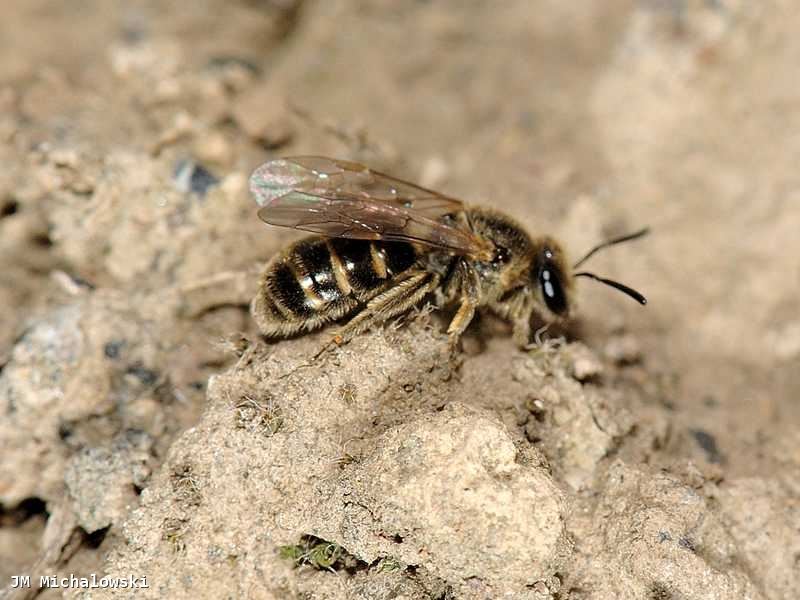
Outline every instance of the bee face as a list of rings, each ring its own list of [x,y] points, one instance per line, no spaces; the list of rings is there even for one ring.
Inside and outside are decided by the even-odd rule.
[[[548,238],[544,238],[535,244],[536,248],[534,254],[529,274],[530,285],[542,310],[543,316],[550,316],[552,320],[559,320],[567,318],[570,314],[572,291],[572,277],[563,251],[555,240]]]

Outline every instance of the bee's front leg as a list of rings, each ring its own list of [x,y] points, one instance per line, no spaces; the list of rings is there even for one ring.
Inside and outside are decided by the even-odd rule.
[[[523,348],[527,347],[530,341],[530,337],[532,309],[532,305],[526,301],[527,297],[527,293],[523,292],[513,298],[510,306],[509,317],[512,323],[512,338],[514,342],[519,348]]]
[[[512,338],[515,344],[519,348],[523,348],[527,347],[530,341],[530,318],[525,319],[521,319],[513,323]]]

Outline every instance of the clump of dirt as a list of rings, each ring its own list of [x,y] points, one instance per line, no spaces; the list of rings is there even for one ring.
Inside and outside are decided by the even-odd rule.
[[[288,561],[278,559],[279,549],[309,535],[336,544],[359,560],[358,579],[385,572],[387,559],[398,566],[390,588],[414,584],[426,589],[428,579],[465,594],[470,589],[499,594],[521,590],[550,575],[565,556],[568,543],[564,530],[564,497],[543,465],[521,464],[512,437],[490,412],[454,402],[434,411],[423,409],[443,394],[452,376],[445,337],[416,327],[396,332],[367,335],[318,364],[305,365],[304,341],[269,350],[258,344],[247,351],[233,370],[212,379],[207,409],[199,424],[172,446],[164,471],[147,487],[141,507],[126,524],[124,548],[109,560],[110,572],[134,571],[153,573],[174,596],[190,593],[180,577],[161,573],[162,565],[185,565],[194,572],[192,586],[218,585],[222,568],[231,581],[254,585],[252,566],[257,564],[276,598],[284,586],[296,593],[323,589],[337,597],[350,586],[335,575],[320,573],[308,580]],[[219,529],[220,508],[237,512],[236,522]],[[242,407],[257,407],[255,414],[245,413],[258,427],[242,426]],[[420,402],[394,402],[412,393]],[[376,404],[384,414],[376,419]]]
[[[11,574],[147,577],[136,597],[644,599],[790,599],[800,586],[800,453],[797,359],[800,354],[796,182],[796,92],[797,14],[787,3],[702,2],[626,2],[593,6],[518,1],[486,6],[447,0],[435,3],[206,0],[190,10],[160,2],[111,3],[92,0],[69,12],[50,0],[0,7],[0,405],[0,584],[12,598],[30,597],[37,590],[7,589]],[[650,224],[652,237],[593,256],[591,269],[642,290],[650,301],[645,310],[603,286],[577,290],[578,320],[522,351],[512,343],[507,326],[487,316],[470,329],[458,354],[450,355],[441,316],[424,306],[312,361],[330,331],[274,343],[260,339],[247,310],[265,261],[296,235],[259,222],[245,183],[254,166],[280,154],[322,154],[366,162],[379,169],[508,212],[536,234],[555,234],[575,256],[604,238]],[[108,598],[111,590],[41,590],[41,597]]]

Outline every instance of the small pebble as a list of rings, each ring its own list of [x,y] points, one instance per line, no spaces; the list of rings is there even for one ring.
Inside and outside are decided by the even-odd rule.
[[[176,188],[183,193],[194,193],[200,196],[205,196],[209,188],[217,185],[219,181],[213,174],[200,164],[190,160],[181,160],[176,166],[174,174],[174,183]]]
[[[582,382],[592,379],[601,375],[603,371],[602,363],[586,348],[579,345],[574,345],[569,352],[572,354],[572,374],[575,379]]]
[[[628,334],[615,336],[609,339],[604,348],[604,355],[618,365],[628,365],[638,363],[642,357],[642,351],[639,342],[634,336]]]

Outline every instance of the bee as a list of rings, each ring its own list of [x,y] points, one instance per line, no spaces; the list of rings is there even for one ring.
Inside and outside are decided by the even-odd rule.
[[[401,314],[431,295],[438,306],[458,304],[447,331],[453,348],[479,309],[486,309],[512,323],[514,340],[522,347],[528,344],[534,312],[547,323],[565,321],[571,314],[576,278],[587,277],[615,288],[644,305],[646,297],[629,287],[586,271],[574,271],[600,249],[646,235],[647,229],[603,242],[570,267],[564,250],[552,236],[531,237],[518,222],[501,212],[478,206],[468,206],[459,200],[370,169],[358,163],[317,156],[305,156],[271,160],[257,168],[250,178],[250,189],[260,208],[257,215],[268,224],[316,233],[291,244],[268,262],[250,310],[261,332],[268,337],[287,337],[349,317],[331,341],[340,345],[369,328]]]

